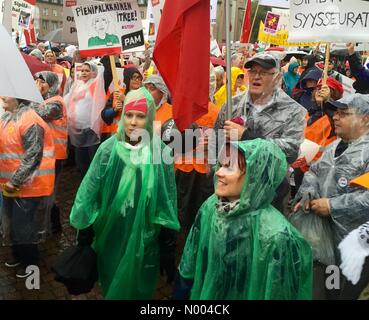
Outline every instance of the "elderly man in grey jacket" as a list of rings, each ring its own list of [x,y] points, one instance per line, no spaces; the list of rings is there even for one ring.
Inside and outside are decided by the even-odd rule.
[[[336,134],[339,138],[328,146],[320,159],[315,163],[311,165],[310,169],[305,175],[301,186],[295,198],[297,203],[293,211],[297,212],[301,207],[306,211],[317,215],[328,221],[332,231],[330,238],[335,256],[335,262],[339,265],[340,259],[337,250],[339,244],[346,235],[359,226],[369,220],[369,190],[362,187],[349,185],[351,180],[369,171],[369,95],[363,95],[358,93],[329,103],[330,108],[335,112],[333,117]],[[315,252],[319,253],[326,244],[317,242],[314,248],[314,242],[312,245]]]
[[[249,83],[248,90],[243,94],[233,98],[232,107],[232,118],[227,120],[227,103],[223,106],[219,114],[215,127],[215,129],[224,129],[227,138],[241,140],[249,140],[257,138],[267,139],[274,142],[283,150],[286,155],[287,161],[291,164],[297,159],[300,146],[304,138],[303,134],[305,125],[305,120],[306,110],[281,90],[281,81],[282,77],[279,60],[271,54],[267,53],[259,53],[252,57],[245,65],[248,70]],[[289,184],[286,178],[285,180],[277,191],[277,196],[273,204],[280,211],[285,211],[284,204],[289,192]]]
[[[333,117],[336,134],[339,138],[328,146],[320,160],[313,164],[305,175],[301,186],[296,196],[297,200],[305,199],[304,195],[309,193],[311,199],[303,204],[299,202],[296,206],[296,210],[303,205],[318,215],[331,218],[335,246],[351,231],[369,219],[369,190],[359,187],[350,187],[349,182],[353,179],[369,171],[369,95],[355,94],[336,101],[328,102],[335,112]]]

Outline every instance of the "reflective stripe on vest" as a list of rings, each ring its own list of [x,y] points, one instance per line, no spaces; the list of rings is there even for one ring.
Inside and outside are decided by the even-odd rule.
[[[24,107],[25,109],[21,110],[20,116],[10,121],[5,122],[0,119],[0,173],[0,183],[6,183],[13,177],[15,172],[22,166],[22,161],[26,155],[26,151],[22,140],[26,133],[32,126],[37,125],[43,129],[44,133],[42,159],[36,169],[20,187],[19,196],[21,198],[47,196],[51,195],[54,189],[55,173],[55,163],[53,138],[51,130],[48,126],[37,114],[32,108]]]
[[[68,139],[67,116],[65,103],[62,97],[58,96],[55,96],[45,101],[45,103],[54,103],[56,102],[62,105],[62,111],[63,115],[61,119],[56,120],[52,120],[47,123],[52,133],[54,141],[55,149],[55,159],[67,159],[67,145]]]
[[[33,177],[45,176],[49,175],[53,175],[55,172],[55,170],[53,169],[43,169],[39,170],[36,170],[32,176]],[[3,178],[10,179],[13,177],[14,173],[15,172],[0,172],[0,178]]]
[[[0,159],[5,160],[18,159],[22,160],[23,159],[23,155],[22,154],[10,153],[3,153],[5,154],[0,154]],[[54,158],[54,151],[48,150],[43,152],[43,157],[46,158]]]
[[[54,139],[54,144],[67,144],[67,139]]]

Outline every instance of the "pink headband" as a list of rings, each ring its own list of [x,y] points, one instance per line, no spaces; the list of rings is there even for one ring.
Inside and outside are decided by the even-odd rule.
[[[147,103],[145,98],[139,100],[133,101],[125,105],[124,110],[125,113],[129,111],[135,110],[133,111],[138,111],[142,112],[146,114],[147,112]]]

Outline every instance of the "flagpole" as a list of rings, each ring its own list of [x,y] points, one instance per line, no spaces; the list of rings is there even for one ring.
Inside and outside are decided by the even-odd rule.
[[[249,44],[251,39],[253,29],[254,27],[255,21],[258,13],[259,7],[259,0],[258,2],[254,16],[250,31],[248,42]]]
[[[226,74],[227,100],[227,118],[229,121],[232,117],[232,100],[231,79],[231,38],[230,40],[231,32],[231,15],[230,0],[225,0],[225,12],[226,18],[225,16],[226,24],[226,62],[227,70]]]

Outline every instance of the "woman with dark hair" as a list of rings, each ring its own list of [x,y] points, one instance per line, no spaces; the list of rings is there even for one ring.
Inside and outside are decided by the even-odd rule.
[[[121,89],[110,94],[105,106],[101,113],[101,117],[104,122],[102,128],[102,141],[104,141],[108,138],[113,134],[117,132],[118,124],[121,118],[122,112],[122,107],[124,102],[125,96],[129,91],[139,89],[142,85],[143,77],[137,68],[128,68],[124,70],[124,83],[125,87]]]
[[[279,299],[280,300],[311,299],[312,287],[312,253],[309,245],[300,234],[272,204],[276,190],[284,178],[287,167],[286,157],[280,148],[268,140],[256,139],[251,141],[227,144],[221,153],[215,175],[215,192],[201,207],[187,239],[180,265],[174,292],[174,299],[228,300],[226,299],[263,300]]]

